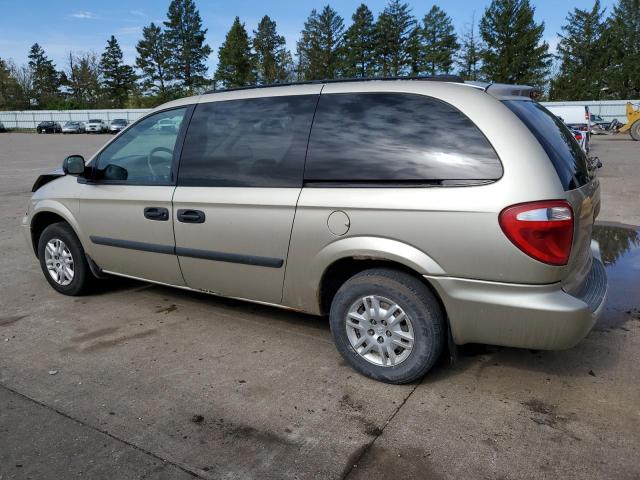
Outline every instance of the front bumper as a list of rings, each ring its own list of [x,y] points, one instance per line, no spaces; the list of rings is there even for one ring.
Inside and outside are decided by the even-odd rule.
[[[477,343],[546,350],[558,350],[573,347],[590,332],[602,312],[606,300],[607,280],[604,267],[598,258],[594,258],[590,273],[574,293],[565,292],[560,284],[542,285],[523,285],[445,277],[425,276],[437,290],[444,304],[449,320],[453,339],[456,344]]]

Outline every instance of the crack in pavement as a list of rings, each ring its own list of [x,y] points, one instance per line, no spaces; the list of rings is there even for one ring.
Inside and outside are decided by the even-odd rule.
[[[91,430],[98,432],[110,438],[135,449],[140,452],[164,463],[172,466],[195,478],[205,480],[206,478],[184,466],[162,457],[133,443],[118,437],[104,430],[73,417],[68,414],[15,390],[12,388],[0,383],[0,387],[16,395],[40,406],[80,425]]]
[[[386,428],[391,422],[413,394],[422,383],[422,378],[403,400],[396,409],[390,416],[374,438],[362,448],[356,458],[350,459],[351,464],[343,475],[341,480],[345,480],[349,477],[360,461],[368,452],[374,444],[383,433]]]

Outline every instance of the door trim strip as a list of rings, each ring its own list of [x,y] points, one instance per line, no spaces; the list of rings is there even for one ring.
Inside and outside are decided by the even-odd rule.
[[[202,250],[182,247],[176,247],[176,254],[179,256],[217,261],[267,267],[272,268],[281,268],[285,260],[279,258],[256,256],[252,255],[238,254],[215,251]]]
[[[281,268],[285,260],[278,258],[249,255],[196,249],[141,242],[97,236],[89,236],[93,244],[115,247],[156,253],[176,255],[185,257],[232,263],[242,264],[272,268]]]
[[[141,242],[97,236],[90,236],[90,240],[95,244],[120,248],[151,252],[165,254],[175,254],[175,247],[166,245]]]

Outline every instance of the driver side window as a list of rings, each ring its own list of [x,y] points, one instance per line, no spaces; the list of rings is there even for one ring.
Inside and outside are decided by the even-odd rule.
[[[97,163],[95,179],[99,181],[112,181],[132,183],[155,184],[165,184],[171,181],[171,170],[175,145],[187,107],[160,112],[149,116],[124,131],[120,136],[101,152]]]

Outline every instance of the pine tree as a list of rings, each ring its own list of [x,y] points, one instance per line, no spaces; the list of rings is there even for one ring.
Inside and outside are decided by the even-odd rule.
[[[298,72],[300,79],[307,80],[330,79],[338,77],[343,62],[341,57],[344,31],[344,20],[327,4],[320,14],[314,9],[306,21],[297,45],[297,54],[299,59]]]
[[[422,40],[421,51],[421,59],[424,71],[431,75],[440,74],[447,74],[451,72],[454,61],[454,57],[459,46],[451,18],[439,7],[434,5],[429,12],[425,15],[420,32]]]
[[[483,44],[477,34],[475,24],[475,14],[471,20],[471,24],[462,39],[462,43],[458,53],[456,62],[460,69],[459,74],[466,80],[478,81],[479,77],[480,66],[481,60],[480,56],[483,48]]]
[[[566,17],[566,23],[562,28],[561,40],[557,49],[560,62],[559,74],[551,81],[550,95],[552,99],[565,100],[596,99],[600,97],[604,72],[606,50],[603,43],[604,25],[603,17],[604,11],[600,6],[600,0],[595,0],[592,10],[584,10],[576,8]]]
[[[292,67],[292,60],[291,53],[287,50],[285,37],[277,34],[276,26],[276,22],[271,20],[269,16],[265,15],[258,24],[258,28],[254,32],[253,45],[253,49],[255,53],[255,64],[257,80],[258,84],[268,84],[285,81],[290,78]]]
[[[136,49],[138,53],[136,60],[136,66],[142,73],[142,88],[147,92],[158,95],[162,99],[167,98],[170,88],[171,76],[169,72],[169,63],[171,56],[171,52],[168,48],[164,33],[161,28],[152,22],[149,26],[143,28],[143,37],[137,44]]]
[[[605,72],[605,80],[607,88],[607,94],[608,98],[627,99],[635,99],[640,98],[640,0],[620,0],[614,8],[608,23],[605,36],[606,40],[606,48],[610,55]]]
[[[481,55],[483,63],[482,71],[484,76],[490,81],[506,83],[525,84],[540,86],[544,84],[551,62],[551,57],[548,51],[548,44],[542,40],[544,29],[544,23],[536,24],[534,20],[534,8],[530,5],[529,0],[492,0],[491,4],[485,11],[480,23],[480,32],[485,45]]]
[[[104,92],[107,98],[108,103],[115,108],[122,108],[126,106],[130,93],[135,85],[136,77],[131,66],[124,64],[122,51],[115,37],[112,35],[108,41],[105,50],[102,55],[100,65],[102,71]]]
[[[365,4],[361,4],[352,17],[352,24],[347,30],[344,37],[344,63],[343,72],[345,77],[369,77],[375,75],[375,27],[373,14]]]
[[[415,28],[416,22],[407,3],[402,3],[398,0],[391,0],[379,16],[376,25],[376,55],[380,73],[384,76],[396,76],[408,73],[412,63],[412,59],[416,54],[415,50],[417,46]]]
[[[206,83],[205,77],[207,70],[206,61],[211,52],[211,48],[204,42],[207,29],[202,29],[202,20],[193,0],[172,0],[167,13],[168,20],[164,22],[166,28],[165,35],[167,46],[171,53],[168,64],[171,75],[182,83],[183,87],[190,93]]]
[[[60,100],[59,95],[60,79],[59,74],[56,70],[53,61],[47,57],[44,50],[36,42],[31,48],[28,56],[29,60],[28,64],[32,74],[32,91],[33,97],[40,108],[55,107]]]
[[[254,61],[252,56],[249,37],[244,25],[240,21],[239,17],[236,17],[222,45],[219,49],[217,70],[214,77],[217,82],[221,82],[222,86],[226,88],[245,86],[255,83]]]

